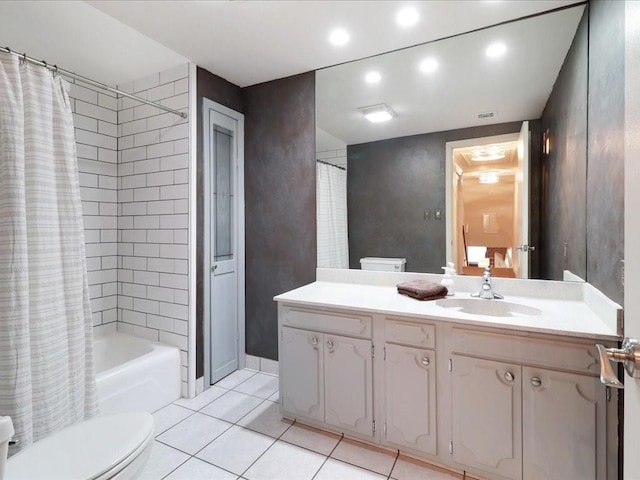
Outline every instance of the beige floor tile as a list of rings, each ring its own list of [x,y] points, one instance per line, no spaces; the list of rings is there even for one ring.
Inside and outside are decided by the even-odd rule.
[[[282,417],[278,404],[271,402],[265,401],[252,410],[240,420],[237,423],[237,424],[266,435],[276,438],[280,437],[291,425],[291,421]]]
[[[396,458],[396,454],[363,443],[348,439],[343,439],[331,455],[330,457],[371,470],[386,476],[390,474]]]
[[[241,475],[275,442],[275,439],[238,426],[234,426],[216,439],[195,456],[199,458],[231,472]]]
[[[288,429],[280,439],[296,445],[303,447],[324,455],[329,455],[339,442],[341,437],[338,435],[320,430],[304,425],[296,423]]]
[[[233,391],[229,391],[200,410],[200,412],[216,417],[231,423],[235,423],[265,400],[259,398]]]
[[[326,457],[293,445],[279,441],[269,448],[249,469],[243,476],[250,480],[311,480],[316,473],[320,468],[326,459]]]
[[[385,480],[387,477],[359,467],[330,458],[322,467],[314,479],[315,480]]]
[[[430,480],[462,480],[462,475],[458,475],[420,461],[401,455],[400,455],[395,465],[391,474],[391,478],[395,480],[413,480],[417,479]]]

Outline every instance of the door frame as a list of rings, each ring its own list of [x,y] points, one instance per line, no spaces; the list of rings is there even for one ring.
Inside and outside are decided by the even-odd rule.
[[[203,97],[202,101],[203,139],[204,231],[203,268],[204,298],[203,305],[204,365],[204,389],[211,387],[211,325],[210,321],[211,313],[211,269],[212,265],[211,250],[211,168],[209,163],[210,151],[210,112],[213,111],[229,117],[236,121],[236,129],[234,137],[237,154],[236,171],[236,191],[234,196],[235,200],[236,221],[234,230],[237,256],[237,333],[238,369],[245,368],[245,226],[244,175],[244,115],[209,99]]]
[[[446,262],[455,262],[455,258],[453,248],[454,235],[453,228],[454,219],[453,202],[453,149],[469,147],[481,144],[486,144],[510,142],[517,141],[521,131],[511,133],[492,136],[471,138],[463,140],[447,142],[445,144],[445,214],[446,246]],[[462,265],[455,265],[456,272],[461,271]]]

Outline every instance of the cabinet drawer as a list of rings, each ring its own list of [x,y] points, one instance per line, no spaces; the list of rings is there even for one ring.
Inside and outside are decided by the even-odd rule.
[[[385,320],[385,338],[386,342],[435,349],[435,326],[430,324],[414,323],[392,319]]]
[[[552,340],[514,334],[510,335],[492,333],[464,328],[453,327],[451,334],[451,349],[453,353],[489,358],[497,360],[540,366],[585,373],[599,374],[600,369],[597,359],[597,351],[595,347],[595,342],[577,341]]]
[[[326,311],[319,311],[315,310],[284,306],[282,309],[282,324],[288,326],[300,328],[317,330],[322,332],[331,333],[342,334],[354,337],[367,338],[371,338],[372,334],[372,318],[369,316],[342,312]]]

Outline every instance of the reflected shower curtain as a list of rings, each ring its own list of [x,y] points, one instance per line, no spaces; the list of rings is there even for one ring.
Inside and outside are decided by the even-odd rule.
[[[332,165],[317,163],[317,266],[328,268],[349,268],[347,209],[346,171]]]
[[[20,448],[66,426],[94,415],[97,409],[96,388],[93,367],[92,323],[88,292],[82,214],[73,123],[69,100],[62,84],[62,79],[45,68],[26,63],[11,54],[0,53],[0,415],[12,416]]]

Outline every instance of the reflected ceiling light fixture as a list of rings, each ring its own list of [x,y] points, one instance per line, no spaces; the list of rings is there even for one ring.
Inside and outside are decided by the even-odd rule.
[[[494,42],[488,46],[485,52],[488,58],[496,58],[500,57],[506,53],[507,49],[506,44],[499,42]]]
[[[349,42],[350,38],[349,34],[345,29],[341,28],[335,28],[330,34],[329,39],[331,43],[335,46],[343,46]]]
[[[368,120],[373,123],[377,123],[384,122],[390,120],[396,116],[396,113],[389,107],[385,104],[374,105],[365,107],[361,107],[358,109],[364,116]]]
[[[418,22],[420,17],[418,12],[413,8],[407,7],[400,10],[396,16],[396,20],[399,25],[403,27],[409,27],[414,25]]]
[[[438,61],[435,58],[431,57],[424,60],[420,63],[420,70],[425,73],[429,74],[433,73],[438,69],[439,65]]]
[[[471,160],[479,162],[488,161],[492,161],[499,160],[505,158],[506,154],[504,148],[497,145],[488,145],[490,146],[477,147],[472,150],[472,155]]]
[[[479,178],[479,183],[482,184],[495,184],[499,182],[499,176],[498,172],[492,171],[486,171],[488,172],[484,172],[480,173]]]
[[[379,82],[382,78],[380,73],[376,71],[372,71],[367,73],[365,77],[365,81],[370,84],[374,84]]]

